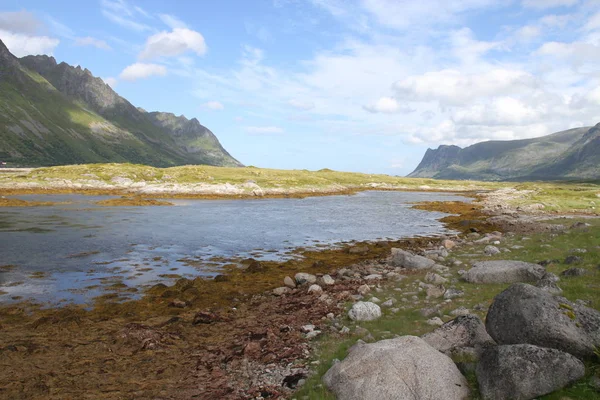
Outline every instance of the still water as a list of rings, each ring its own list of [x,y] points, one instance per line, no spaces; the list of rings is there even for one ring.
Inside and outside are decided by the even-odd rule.
[[[49,207],[9,208],[0,209],[0,303],[29,299],[54,304],[65,302],[85,303],[99,295],[106,294],[112,284],[121,282],[132,287],[171,282],[177,277],[214,276],[226,259],[252,257],[258,259],[284,259],[295,256],[290,251],[298,247],[317,247],[357,241],[391,239],[442,234],[448,232],[438,220],[447,214],[411,209],[409,203],[438,200],[470,200],[458,195],[416,192],[380,192],[372,191],[349,196],[334,196],[299,199],[227,200],[171,200],[175,207],[103,207],[94,205],[95,201],[108,198],[72,195],[18,196],[23,199],[64,203]]]

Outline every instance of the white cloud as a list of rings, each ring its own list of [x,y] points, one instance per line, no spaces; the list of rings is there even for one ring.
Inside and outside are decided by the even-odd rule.
[[[137,20],[138,16],[148,17],[149,14],[139,7],[130,5],[124,0],[101,0],[101,11],[104,16],[111,21],[119,25],[128,29],[140,32],[151,30],[150,26]]]
[[[515,32],[516,37],[520,40],[529,41],[541,36],[542,32],[540,27],[531,25],[527,25],[527,26],[522,27]]]
[[[27,34],[32,35],[36,34],[43,24],[38,19],[33,13],[23,10],[24,11],[12,12],[0,12],[0,30],[16,33]]]
[[[489,104],[481,105],[474,105],[466,108],[460,109],[456,112],[453,119],[456,123],[464,125],[483,125],[490,126],[523,125],[538,122],[543,113],[544,109],[535,109],[521,101],[512,97],[499,97],[492,100]]]
[[[287,102],[287,104],[297,109],[307,111],[313,109],[315,106],[314,102],[310,101],[305,101],[297,99],[292,99]]]
[[[27,35],[0,30],[0,37],[9,50],[16,56],[21,57],[28,55],[37,55],[44,54],[51,55],[60,42],[59,40],[45,36],[27,36]]]
[[[217,101],[210,101],[203,104],[203,107],[212,110],[222,110],[224,109],[224,105],[221,103]]]
[[[204,55],[207,50],[206,44],[204,38],[200,33],[186,28],[176,28],[171,32],[163,31],[148,38],[143,51],[140,54],[140,59],[149,59],[159,57],[168,57],[177,56],[187,51],[192,51],[199,55]]]
[[[136,63],[127,67],[123,70],[118,78],[129,81],[133,81],[139,79],[147,78],[153,76],[163,76],[167,74],[167,70],[165,66],[154,64]]]
[[[373,104],[364,106],[362,107],[367,111],[373,113],[383,113],[387,114],[404,113],[415,111],[409,108],[401,106],[396,99],[389,97],[382,97]]]
[[[87,36],[89,37],[80,37],[75,39],[75,44],[78,46],[92,46],[100,49],[107,50],[111,50],[112,48],[103,40],[98,39],[91,37]]]
[[[559,42],[546,42],[534,53],[538,55],[549,56],[561,59],[567,59],[571,62],[578,63],[595,62],[600,61],[600,46],[588,43],[582,42],[563,43]]]
[[[188,28],[187,24],[175,16],[167,14],[158,14],[159,17],[163,23],[173,29],[178,28]]]
[[[559,7],[570,7],[576,5],[580,0],[523,0],[522,2],[523,6],[528,8],[543,9],[547,9]]]
[[[116,78],[112,77],[111,77],[102,78],[102,80],[112,88],[114,89],[117,85],[118,81]]]
[[[589,31],[600,29],[600,12],[596,12],[598,13],[593,14],[586,23],[583,28],[584,30]]]
[[[285,131],[281,128],[276,126],[249,126],[245,127],[246,132],[253,134],[279,134],[284,132]]]
[[[456,70],[444,70],[433,72],[428,72],[422,75],[411,76],[401,81],[396,82],[393,87],[397,92],[397,97],[401,99],[424,101],[437,101],[445,105],[456,105],[469,103],[478,98],[492,95],[507,94],[531,89],[535,84],[535,78],[525,71],[504,69],[493,69],[482,73],[467,74]]]

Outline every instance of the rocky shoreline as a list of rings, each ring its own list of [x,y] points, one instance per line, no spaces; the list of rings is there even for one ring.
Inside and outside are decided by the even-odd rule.
[[[447,221],[465,233],[458,236],[407,240],[397,243],[382,242],[356,245],[310,264],[284,266],[249,262],[244,270],[234,271],[211,282],[181,279],[173,286],[158,285],[150,290],[143,301],[122,304],[100,303],[91,311],[74,308],[43,310],[25,304],[1,309],[0,361],[4,367],[0,373],[0,394],[13,398],[64,398],[91,395],[95,398],[221,398],[225,399],[310,398],[311,384],[318,390],[325,390],[316,371],[327,363],[319,357],[322,336],[334,341],[375,342],[355,347],[361,357],[379,353],[369,347],[382,345],[386,349],[415,347],[439,357],[449,354],[462,360],[458,370],[453,361],[434,362],[446,369],[439,374],[443,382],[457,382],[456,398],[462,398],[467,388],[461,374],[475,369],[474,360],[486,354],[483,349],[503,350],[482,359],[501,360],[506,350],[487,346],[494,341],[502,343],[482,322],[489,304],[486,300],[470,307],[462,300],[470,295],[463,285],[487,285],[480,279],[530,279],[532,283],[555,290],[555,277],[542,273],[540,264],[501,268],[502,274],[488,265],[479,265],[468,271],[455,254],[472,261],[497,257],[519,244],[513,243],[524,237],[522,232],[547,232],[553,234],[586,228],[582,226],[551,228],[513,210],[505,209],[495,217],[479,213],[479,206],[462,204],[461,217]],[[375,323],[386,318],[404,318],[410,335],[395,339],[396,332],[376,332]],[[324,381],[329,388],[349,387],[336,371],[336,366]],[[497,231],[500,220],[493,224],[487,221],[496,217],[506,218],[511,233]],[[414,334],[424,334],[437,325],[441,329],[419,339]],[[375,337],[402,343],[377,343]],[[482,372],[481,388],[485,386],[487,373]],[[552,380],[566,384],[576,378],[572,376],[565,380]],[[411,391],[420,390],[418,386],[407,385]],[[544,350],[535,357],[549,357]],[[586,308],[582,314],[596,315]],[[530,354],[531,348],[517,349]],[[421,360],[419,351],[410,352]],[[481,267],[484,273],[470,272]],[[255,286],[240,286],[244,281]],[[386,398],[376,395],[363,398]]]

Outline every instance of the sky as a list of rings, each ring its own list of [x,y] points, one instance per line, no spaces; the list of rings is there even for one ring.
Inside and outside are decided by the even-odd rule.
[[[486,140],[506,140],[530,138],[600,122],[600,0],[183,0],[167,2],[156,0],[2,0],[0,7],[0,38],[15,55],[48,54],[61,61],[87,68],[133,104],[149,111],[165,111],[197,119],[215,133],[228,152],[245,164],[268,168],[356,171],[406,176],[417,166],[427,148],[447,144],[463,146]]]

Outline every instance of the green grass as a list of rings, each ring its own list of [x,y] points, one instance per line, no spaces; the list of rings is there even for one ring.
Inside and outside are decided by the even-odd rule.
[[[592,212],[600,212],[600,185],[593,183],[560,183],[562,182],[550,183],[537,182],[533,183],[525,183],[514,186],[520,190],[532,191],[523,198],[513,202],[514,205],[539,203],[545,206],[544,211],[553,211],[572,210]]]
[[[469,269],[472,262],[483,259],[510,259],[534,262],[551,259],[556,259],[560,261],[547,266],[547,270],[560,276],[561,272],[572,267],[584,268],[588,271],[586,275],[578,277],[562,277],[558,284],[563,290],[563,296],[572,301],[578,299],[589,301],[593,308],[600,309],[600,248],[600,219],[585,219],[592,227],[576,230],[571,230],[559,235],[538,234],[528,236],[507,236],[499,247],[523,246],[523,249],[511,249],[511,252],[492,257],[478,254],[486,245],[462,246],[452,253],[450,258],[462,261],[464,266],[450,268],[454,276],[459,268]],[[317,344],[316,359],[318,363],[315,372],[293,397],[300,399],[334,399],[334,396],[323,387],[321,378],[331,366],[334,359],[344,359],[349,349],[359,337],[355,335],[341,338],[337,335],[324,335]],[[422,292],[418,294],[419,304],[393,315],[388,309],[382,309],[384,315],[380,320],[359,324],[363,328],[368,329],[375,340],[391,338],[397,335],[421,335],[435,328],[425,324],[426,318],[421,316],[417,310],[431,305],[425,304],[425,296]],[[465,296],[454,300],[449,304],[441,308],[444,322],[453,319],[447,314],[452,310],[464,305],[484,320],[486,311],[473,311],[473,306],[482,304],[487,309],[494,297],[509,285],[505,284],[488,285],[459,282],[455,287],[465,291]],[[600,397],[588,384],[589,377],[600,372],[599,360],[586,363],[587,377],[572,386],[543,397],[541,399],[596,399]],[[404,292],[416,290],[411,286],[418,279],[423,280],[423,273],[395,283],[388,283],[383,292],[379,293],[372,292],[366,296],[367,301],[372,294],[382,300],[394,297],[398,300],[395,306],[406,304],[400,301]],[[582,264],[567,265],[562,262],[570,254],[576,254],[583,258]],[[479,399],[475,376],[473,374],[466,377],[472,387],[472,399]],[[569,226],[576,221],[572,219],[557,219],[552,223],[560,223]],[[354,323],[346,317],[339,322],[349,327],[355,327]],[[571,253],[571,249],[586,249],[587,253]],[[400,292],[393,289],[402,288]],[[477,257],[470,256],[477,253]]]

